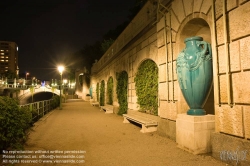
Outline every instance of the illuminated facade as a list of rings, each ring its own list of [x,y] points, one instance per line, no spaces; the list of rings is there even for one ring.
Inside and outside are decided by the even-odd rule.
[[[16,43],[15,42],[5,41],[0,41],[0,74],[2,74],[8,71],[15,73],[18,75],[18,47]]]
[[[126,72],[128,76],[127,80],[123,78],[127,83],[127,94],[122,94],[128,98],[123,103],[127,102],[127,114],[136,114],[142,117],[153,119],[158,122],[157,132],[161,135],[165,136],[176,141],[177,145],[181,148],[195,154],[207,153],[211,152],[213,157],[217,159],[231,164],[250,165],[250,87],[249,83],[250,77],[250,16],[250,0],[179,0],[159,0],[157,4],[156,1],[148,1],[141,10],[120,35],[103,56],[93,66],[91,70],[91,85],[93,89],[93,98],[98,101],[100,95],[104,95],[104,103],[107,103],[107,88],[108,80],[112,77],[114,81],[113,92],[113,99],[114,113],[117,113],[115,107],[119,108],[118,98],[116,93],[117,73]],[[179,54],[185,47],[185,39],[194,36],[200,36],[207,42],[211,44],[213,73],[213,83],[208,97],[204,106],[207,115],[201,116],[195,116],[187,115],[188,105],[181,92],[177,77],[176,68],[176,60]],[[138,103],[140,95],[136,90],[145,85],[152,85],[145,79],[143,84],[137,86],[136,82],[137,74],[142,64],[148,61],[153,61],[158,69],[157,77],[158,79],[158,91],[150,94],[157,94],[157,115],[150,115],[148,110],[140,110],[142,105]],[[100,84],[104,81],[104,90],[100,91]],[[146,92],[151,88],[143,88]],[[143,98],[148,99],[149,94]],[[234,153],[234,158],[229,156]],[[204,84],[201,80],[199,84]]]

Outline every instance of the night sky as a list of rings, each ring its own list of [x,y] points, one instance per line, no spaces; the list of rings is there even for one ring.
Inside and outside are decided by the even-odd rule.
[[[110,30],[115,28],[126,20],[128,20],[129,10],[135,4],[135,0],[6,0],[0,2],[0,41],[11,41],[16,42],[19,48],[19,65],[20,73],[28,72],[37,78],[43,80],[48,80],[59,77],[58,72],[56,68],[58,64],[63,64],[66,66],[73,63],[78,59],[72,59],[70,55],[78,51],[86,44],[92,44],[97,41],[102,39],[103,35]]]

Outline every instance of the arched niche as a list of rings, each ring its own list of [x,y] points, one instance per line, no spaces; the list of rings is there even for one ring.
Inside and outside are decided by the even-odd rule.
[[[203,40],[211,44],[211,31],[210,27],[208,23],[205,19],[195,17],[197,18],[188,18],[182,25],[179,32],[177,42],[177,48],[178,52],[182,51],[185,47],[185,45],[184,40],[189,37],[195,36],[199,36],[203,37]],[[214,88],[212,85],[211,91],[210,89],[209,95],[205,103],[204,108],[206,112],[206,114],[214,114]]]

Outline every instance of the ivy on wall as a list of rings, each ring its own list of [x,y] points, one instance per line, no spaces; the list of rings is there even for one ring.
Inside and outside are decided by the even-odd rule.
[[[122,71],[122,72],[116,74],[117,84],[116,89],[117,99],[118,97],[119,108],[118,115],[126,114],[127,112],[128,107],[127,96],[128,77],[128,75],[126,71]]]
[[[83,75],[79,75],[79,78],[78,76],[80,86],[83,86]]]
[[[97,101],[99,101],[99,83],[97,83],[96,90]]]
[[[112,105],[113,103],[113,78],[111,77],[109,77],[107,85],[107,93],[108,99],[107,104],[108,104]]]
[[[104,80],[101,81],[100,92],[100,106],[104,106],[105,96],[105,84]]]
[[[156,64],[151,60],[145,60],[139,67],[137,73],[136,72],[135,83],[136,92],[138,99],[137,97],[137,102],[140,106],[140,110],[138,111],[145,112],[150,114],[157,115],[158,113],[158,68]]]

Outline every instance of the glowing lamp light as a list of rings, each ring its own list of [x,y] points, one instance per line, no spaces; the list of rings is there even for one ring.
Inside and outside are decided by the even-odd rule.
[[[58,70],[61,75],[64,70],[64,66],[58,66]]]

